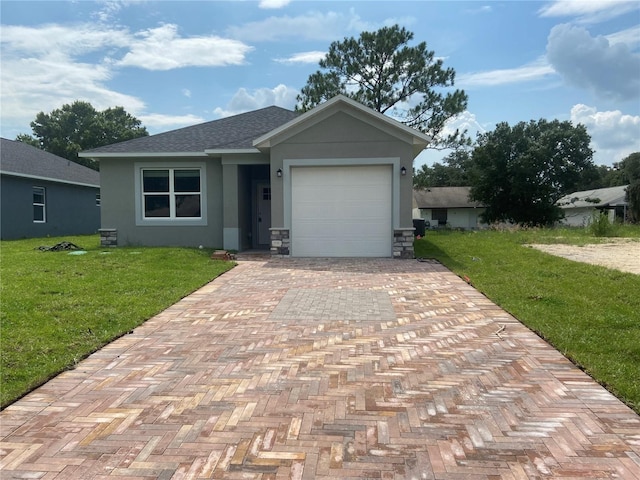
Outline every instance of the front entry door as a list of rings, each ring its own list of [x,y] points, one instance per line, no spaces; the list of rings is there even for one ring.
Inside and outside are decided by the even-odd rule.
[[[270,240],[271,214],[271,189],[269,184],[265,183],[259,183],[257,186],[257,243],[260,245],[270,245]]]

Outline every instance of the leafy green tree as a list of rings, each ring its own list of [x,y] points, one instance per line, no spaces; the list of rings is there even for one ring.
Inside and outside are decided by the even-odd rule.
[[[504,221],[527,225],[549,225],[562,218],[562,210],[554,204],[562,196],[572,191],[578,190],[578,186],[593,174],[595,167],[592,160],[593,152],[589,147],[590,137],[583,125],[573,126],[570,122],[550,121],[542,119],[538,121],[521,122],[512,127],[506,123],[499,123],[494,131],[480,134],[477,139],[477,147],[473,150],[471,165],[471,199],[486,204],[483,220],[488,223]]]
[[[469,186],[470,182],[468,171],[471,156],[469,151],[460,149],[452,152],[443,159],[443,164],[437,162],[431,167],[424,165],[414,173],[413,179],[415,188],[423,188],[447,186]]]
[[[392,114],[406,124],[432,136],[434,140],[430,148],[453,147],[469,143],[464,133],[458,132],[442,137],[445,122],[465,110],[467,105],[467,95],[461,89],[444,94],[444,89],[454,86],[455,71],[451,68],[443,68],[443,61],[436,58],[433,51],[428,50],[426,41],[413,46],[407,46],[415,34],[395,25],[372,32],[362,32],[359,38],[346,38],[332,43],[326,56],[318,64],[323,69],[311,74],[298,97],[297,111],[306,111],[338,94],[343,94],[379,112]]]
[[[16,141],[18,141],[32,146],[37,148],[41,148],[40,142],[35,138],[27,134],[18,134],[16,137]]]
[[[142,126],[140,121],[128,113],[121,107],[109,108],[101,112],[96,110],[90,103],[82,101],[76,101],[71,104],[66,104],[48,114],[41,112],[37,114],[35,119],[30,125],[34,135],[21,134],[17,136],[16,140],[33,145],[48,152],[95,169],[99,167],[92,160],[77,157],[80,151],[148,135],[146,128]]]

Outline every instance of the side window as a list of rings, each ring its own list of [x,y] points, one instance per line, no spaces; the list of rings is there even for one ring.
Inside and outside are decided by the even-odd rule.
[[[46,192],[44,187],[36,187],[34,186],[32,190],[33,202],[33,223],[46,223]]]
[[[101,194],[99,193],[95,195],[96,201],[96,206],[99,207],[101,206]]]
[[[439,209],[432,209],[432,220],[438,222],[438,225],[446,225],[447,221],[447,209],[443,209],[437,208]]]

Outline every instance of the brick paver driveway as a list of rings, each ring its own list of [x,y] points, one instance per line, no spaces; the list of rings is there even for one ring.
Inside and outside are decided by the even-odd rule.
[[[452,478],[640,478],[640,418],[527,329],[439,264],[396,260],[259,260],[247,261],[102,350],[2,412],[1,478],[91,479],[108,478],[342,479],[355,478],[410,479]]]

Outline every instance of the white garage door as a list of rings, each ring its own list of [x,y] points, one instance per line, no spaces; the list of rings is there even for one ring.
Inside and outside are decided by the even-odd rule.
[[[292,167],[291,172],[292,212],[291,241],[291,252],[293,256],[302,257],[390,257],[392,253],[392,169],[390,165],[368,166]]]

